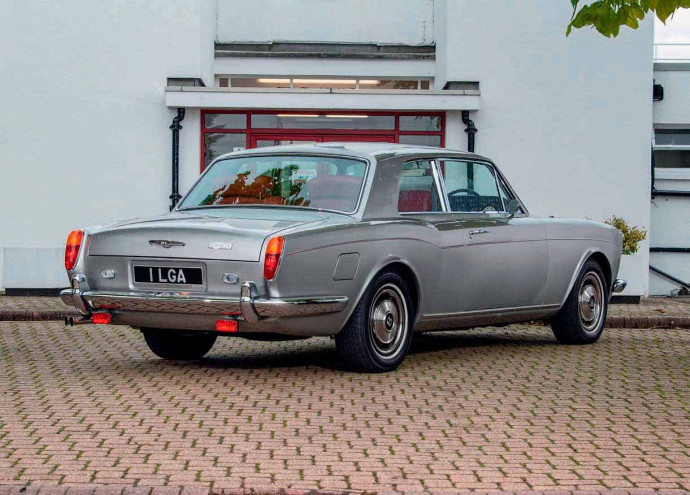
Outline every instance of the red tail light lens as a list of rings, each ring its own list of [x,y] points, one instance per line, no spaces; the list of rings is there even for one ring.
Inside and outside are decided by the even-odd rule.
[[[76,264],[83,238],[83,232],[81,229],[77,229],[70,232],[67,239],[65,254],[65,268],[68,270],[72,270]]]
[[[238,331],[238,322],[234,320],[216,320],[216,331],[220,332],[233,333]]]
[[[264,266],[264,278],[267,280],[273,280],[276,274],[279,265],[284,243],[284,239],[281,235],[270,239],[267,246],[266,250]]]
[[[93,323],[96,324],[110,324],[111,322],[111,314],[109,313],[93,313],[92,318]]]

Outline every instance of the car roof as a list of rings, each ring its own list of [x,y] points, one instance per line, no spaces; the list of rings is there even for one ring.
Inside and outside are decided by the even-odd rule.
[[[468,152],[437,147],[378,142],[329,142],[327,143],[301,144],[275,146],[256,148],[224,154],[219,158],[271,153],[288,153],[323,154],[364,157],[371,157],[377,159],[392,156],[418,156],[451,155],[462,158],[492,161],[484,157]]]

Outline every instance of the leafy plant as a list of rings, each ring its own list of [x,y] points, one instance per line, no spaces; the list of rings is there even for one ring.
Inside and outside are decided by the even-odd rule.
[[[613,216],[606,220],[605,223],[612,226],[620,231],[623,235],[622,252],[625,255],[635,254],[638,251],[639,243],[647,238],[647,229],[641,229],[635,226],[631,227],[627,223],[622,217]]]
[[[633,29],[637,29],[640,21],[650,12],[655,13],[658,19],[664,23],[680,8],[690,8],[690,0],[598,0],[589,2],[584,5],[584,0],[571,0],[573,11],[571,21],[567,28],[566,35],[570,34],[573,28],[578,29],[587,26],[592,26],[603,35],[607,37],[616,37],[619,33],[621,26],[627,26]]]

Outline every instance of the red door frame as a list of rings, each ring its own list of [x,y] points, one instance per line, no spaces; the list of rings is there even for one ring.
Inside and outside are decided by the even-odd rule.
[[[393,116],[395,122],[394,129],[387,130],[335,129],[275,129],[251,128],[251,114],[288,114],[321,113],[325,110],[292,110],[288,111],[280,110],[224,110],[202,109],[200,113],[201,122],[200,143],[200,168],[202,172],[205,167],[204,159],[205,153],[205,133],[226,133],[245,134],[247,148],[254,147],[257,139],[265,137],[269,139],[296,138],[303,137],[307,140],[318,140],[309,138],[319,137],[318,141],[360,141],[399,142],[400,135],[431,135],[440,137],[441,146],[445,146],[445,112],[403,112],[327,110],[328,114],[357,115],[366,115],[370,116],[381,115]],[[245,129],[223,129],[205,128],[205,114],[244,114],[246,118]],[[400,116],[409,116],[427,116],[440,117],[441,127],[438,131],[410,131],[400,130]]]

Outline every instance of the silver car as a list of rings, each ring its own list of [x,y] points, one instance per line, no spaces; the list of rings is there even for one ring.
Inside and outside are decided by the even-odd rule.
[[[625,282],[616,278],[621,254],[621,233],[607,225],[591,221],[532,217],[493,162],[477,155],[443,149],[376,143],[323,144],[254,149],[225,155],[213,161],[171,214],[71,232],[64,259],[71,287],[61,293],[62,300],[82,312],[82,319],[65,321],[68,325],[86,323],[127,325],[141,330],[150,349],[162,359],[199,359],[210,350],[218,336],[231,335],[264,341],[334,335],[338,353],[349,368],[370,372],[390,371],[399,366],[408,350],[414,332],[494,326],[534,320],[548,320],[558,341],[569,345],[594,343],[603,331],[610,295],[625,288]]]

